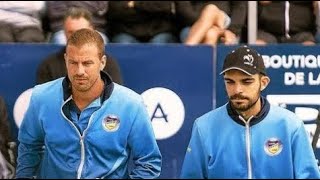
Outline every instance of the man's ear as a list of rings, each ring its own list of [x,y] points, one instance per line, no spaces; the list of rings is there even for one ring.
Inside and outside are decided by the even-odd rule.
[[[261,87],[260,91],[262,91],[267,87],[270,82],[270,78],[267,76],[262,76],[261,79]]]
[[[102,59],[101,57],[100,66],[100,70],[102,71],[105,67],[107,62],[107,58],[106,55],[103,55]]]

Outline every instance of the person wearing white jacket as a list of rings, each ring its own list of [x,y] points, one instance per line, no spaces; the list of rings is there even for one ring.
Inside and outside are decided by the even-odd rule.
[[[21,42],[25,43],[40,42],[45,42],[45,36],[42,29],[42,19],[45,9],[45,2],[43,1],[0,1],[0,42]]]

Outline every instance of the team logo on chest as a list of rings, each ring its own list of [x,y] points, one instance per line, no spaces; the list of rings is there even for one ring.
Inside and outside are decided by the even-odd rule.
[[[277,138],[271,138],[269,139],[265,142],[264,149],[267,154],[271,156],[273,156],[277,155],[282,151],[283,147],[283,145],[281,141]]]
[[[113,132],[117,130],[118,130],[118,129],[120,125],[120,119],[115,115],[109,115],[103,119],[102,124],[103,128],[107,131],[109,132]]]

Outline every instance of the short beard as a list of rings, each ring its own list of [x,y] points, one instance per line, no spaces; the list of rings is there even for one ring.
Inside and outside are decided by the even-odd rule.
[[[250,103],[251,102],[250,100],[248,105],[239,106],[231,101],[234,99],[245,99],[249,100],[249,98],[241,95],[242,94],[237,94],[230,97],[229,100],[231,104],[231,105],[236,111],[241,112],[245,112],[252,108],[258,101],[260,98],[260,92],[256,92],[258,93],[258,97],[257,98],[254,102]],[[260,87],[259,88],[260,90]]]
[[[252,103],[247,104],[249,105],[240,106],[236,105],[231,101],[230,101],[233,108],[237,111],[241,112],[245,112],[252,108],[258,101],[260,98],[260,96],[258,96],[258,98]]]

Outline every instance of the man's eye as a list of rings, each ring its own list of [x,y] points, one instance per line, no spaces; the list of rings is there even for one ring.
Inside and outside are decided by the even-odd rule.
[[[227,84],[233,84],[235,82],[231,81],[227,81],[229,80],[225,81]]]
[[[242,83],[246,84],[250,84],[254,82],[252,81],[245,81]]]
[[[88,66],[92,64],[91,62],[87,62],[83,63],[84,66]]]

